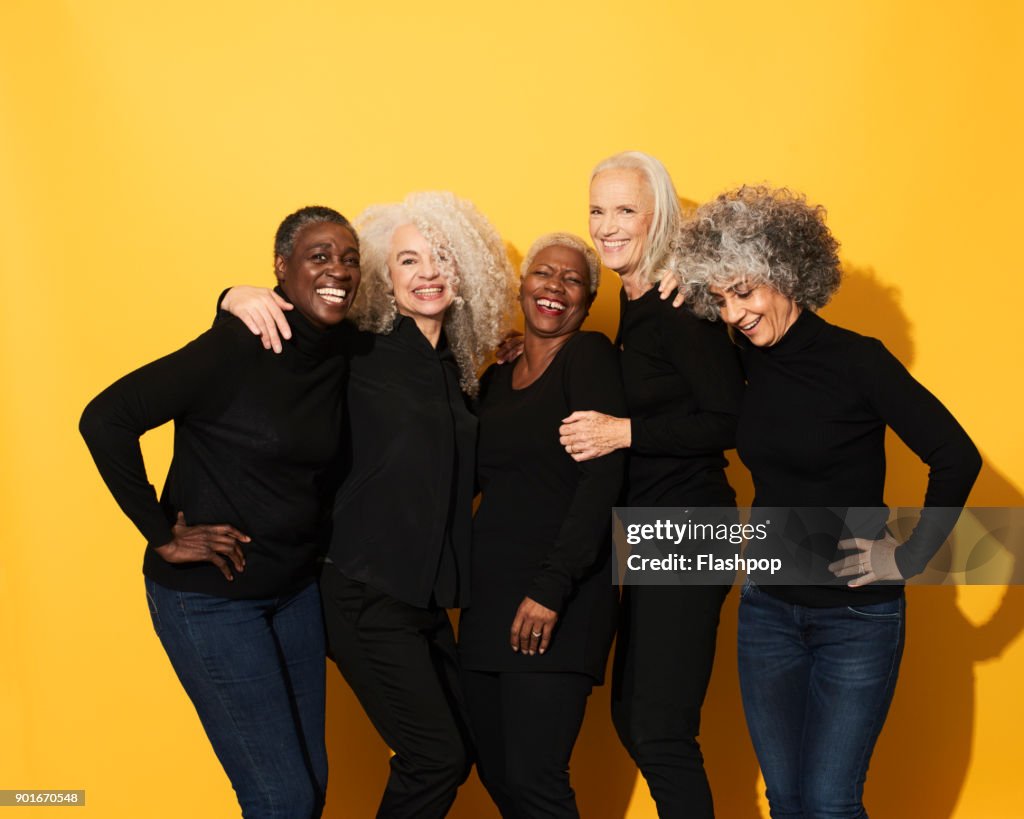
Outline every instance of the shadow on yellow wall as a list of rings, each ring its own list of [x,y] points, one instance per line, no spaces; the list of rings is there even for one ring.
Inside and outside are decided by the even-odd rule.
[[[1008,585],[996,612],[984,623],[976,626],[957,605],[961,591],[955,587],[912,587],[908,589],[907,641],[896,696],[873,759],[867,781],[866,804],[871,813],[883,816],[919,816],[939,819],[953,816],[970,764],[976,705],[974,664],[998,656],[1024,628],[1024,592],[1019,585]],[[911,321],[902,310],[898,288],[883,283],[871,269],[845,265],[843,287],[822,314],[830,321],[882,341],[910,369],[915,355]],[[886,499],[891,505],[920,506],[928,477],[925,465],[890,432],[887,436],[887,470]],[[984,466],[970,498],[972,506],[1020,506],[1024,499],[983,452]],[[1002,545],[1015,555],[1015,583],[1021,583],[1024,561],[1019,544],[1006,542]]]

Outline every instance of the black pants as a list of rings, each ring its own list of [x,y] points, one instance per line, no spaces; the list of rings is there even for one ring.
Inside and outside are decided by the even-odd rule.
[[[625,586],[614,663],[612,699],[612,716],[618,735],[647,781],[661,819],[709,819],[714,816],[712,797],[697,736],[700,730],[700,714],[712,670],[720,611],[730,586]]]
[[[362,583],[348,579],[330,564],[324,567],[320,583],[329,653],[356,695],[371,721],[393,752],[389,779],[377,815],[383,819],[429,819],[446,815],[472,764],[472,747],[461,689],[454,634],[446,610],[438,608],[422,609],[397,600]]]
[[[569,760],[582,724],[586,703],[594,681],[587,674],[566,672],[494,672],[464,671],[464,686],[477,744],[477,767],[481,780],[505,819],[549,819],[579,816],[574,793],[569,780]]]

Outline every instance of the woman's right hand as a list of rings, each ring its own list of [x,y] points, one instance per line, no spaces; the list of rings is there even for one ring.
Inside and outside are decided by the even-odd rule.
[[[237,286],[228,290],[221,303],[221,309],[225,310],[242,320],[252,333],[260,337],[265,349],[273,349],[276,354],[282,352],[282,338],[290,340],[291,332],[284,311],[293,310],[293,305],[268,288],[248,286]]]
[[[233,576],[227,561],[239,572],[244,571],[245,559],[239,543],[249,543],[251,538],[229,525],[206,525],[190,526],[186,524],[184,514],[179,510],[176,523],[172,528],[173,538],[169,543],[155,549],[156,553],[169,563],[210,562],[217,566],[228,581],[233,581]]]

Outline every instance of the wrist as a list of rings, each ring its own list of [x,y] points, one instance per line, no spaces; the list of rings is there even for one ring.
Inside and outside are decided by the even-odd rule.
[[[627,418],[620,419],[620,444],[619,448],[624,449],[629,449],[632,444],[632,428],[631,419]]]

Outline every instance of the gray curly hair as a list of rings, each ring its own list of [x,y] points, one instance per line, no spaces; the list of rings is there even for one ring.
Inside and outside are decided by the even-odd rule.
[[[390,333],[394,326],[398,312],[387,262],[391,239],[395,230],[404,225],[415,225],[431,247],[433,265],[450,279],[456,297],[444,318],[444,329],[460,370],[460,385],[467,394],[476,395],[479,386],[477,374],[487,355],[497,344],[515,303],[514,275],[501,239],[489,221],[471,203],[448,192],[416,192],[408,195],[402,202],[370,206],[355,221],[359,231],[362,275],[360,298],[353,304],[350,315],[361,329],[377,333]]]
[[[825,224],[826,210],[820,205],[809,205],[804,196],[784,188],[773,189],[767,186],[742,186],[700,206],[682,225],[675,244],[679,274],[687,290],[687,302],[697,314],[713,320],[718,317],[718,307],[709,287],[726,289],[739,281],[752,285],[767,284],[802,307],[814,311],[825,305],[841,284],[841,271],[837,242]]]
[[[671,177],[663,163],[655,157],[640,151],[625,151],[602,160],[593,168],[590,178],[591,183],[598,174],[612,169],[628,169],[640,172],[647,184],[654,199],[653,216],[640,265],[640,270],[644,278],[653,282],[659,280],[661,271],[674,268],[675,258],[671,251],[682,218],[678,195]]]
[[[522,262],[520,269],[521,278],[526,276],[537,255],[544,249],[554,246],[566,247],[575,250],[581,254],[586,262],[589,279],[589,291],[591,295],[596,294],[600,281],[600,262],[596,253],[584,240],[573,234],[561,232],[556,232],[543,235],[532,244]]]

